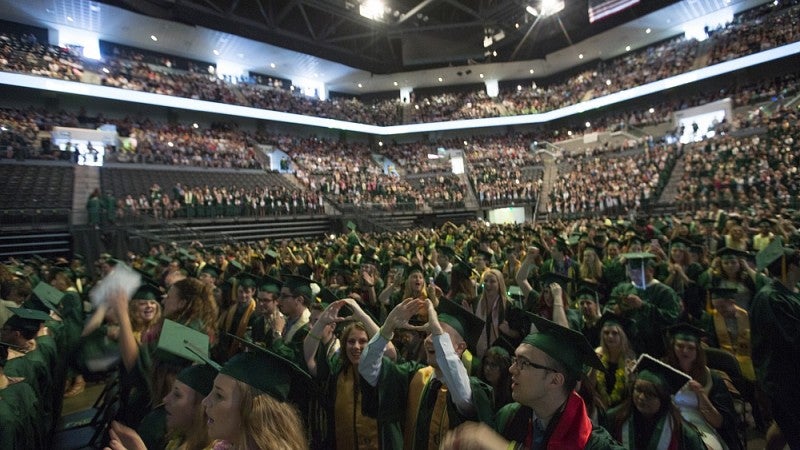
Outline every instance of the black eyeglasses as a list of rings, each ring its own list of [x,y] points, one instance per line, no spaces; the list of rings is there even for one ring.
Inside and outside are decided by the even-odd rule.
[[[511,367],[515,367],[519,369],[519,370],[523,370],[529,367],[555,373],[559,372],[558,370],[545,366],[537,364],[522,358],[512,357],[511,360]]]

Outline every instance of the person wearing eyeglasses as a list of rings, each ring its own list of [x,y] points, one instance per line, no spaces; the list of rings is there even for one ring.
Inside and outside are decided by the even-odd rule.
[[[512,376],[512,395],[515,402],[501,409],[496,416],[496,430],[491,429],[488,425],[471,422],[463,424],[448,434],[443,445],[443,449],[462,450],[475,449],[488,450],[523,449],[527,450],[552,449],[621,449],[608,432],[590,421],[584,401],[575,390],[586,365],[603,371],[601,362],[586,339],[581,333],[560,325],[536,315],[531,315],[537,332],[527,335],[516,349],[509,370]]]

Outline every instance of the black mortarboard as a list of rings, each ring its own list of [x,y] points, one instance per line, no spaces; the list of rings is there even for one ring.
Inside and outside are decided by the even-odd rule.
[[[716,254],[717,257],[725,257],[746,258],[750,255],[748,252],[736,249],[726,247],[717,251]]]
[[[241,273],[236,276],[238,283],[238,287],[243,288],[257,288],[258,282],[257,278],[253,274],[247,273]]]
[[[690,376],[654,358],[647,354],[642,354],[637,361],[634,370],[638,379],[642,379],[650,382],[656,385],[668,395],[673,395],[679,391],[684,385],[692,379]]]
[[[206,264],[200,269],[200,273],[203,274],[207,274],[214,278],[218,278],[220,275],[220,270],[216,266],[208,264]]]
[[[309,299],[312,300],[314,295],[311,285],[315,282],[307,278],[295,275],[286,275],[282,286],[288,288],[292,292],[298,292],[304,295]]]
[[[455,250],[452,247],[444,245],[440,245],[438,246],[437,247],[437,251],[441,254],[446,256],[451,259],[454,259],[456,256]]]
[[[452,301],[443,298],[439,302],[437,314],[440,322],[446,323],[455,329],[465,341],[470,352],[475,353],[477,344],[484,326],[484,321],[471,312]]]
[[[583,373],[584,365],[605,371],[605,369],[599,358],[583,334],[569,328],[559,325],[536,314],[527,313],[536,328],[537,332],[529,334],[521,342],[537,348],[564,365],[571,374],[578,377]]]
[[[670,247],[673,248],[685,249],[688,250],[688,249],[692,244],[690,241],[682,237],[675,237],[677,238],[673,238],[670,242]]]
[[[493,254],[490,252],[486,250],[480,249],[476,249],[476,256],[480,256],[485,260],[487,264],[490,264],[492,261]]]

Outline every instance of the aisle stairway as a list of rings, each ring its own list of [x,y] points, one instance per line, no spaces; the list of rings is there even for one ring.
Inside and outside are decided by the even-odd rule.
[[[670,204],[674,203],[678,192],[678,185],[683,177],[685,171],[684,168],[684,162],[682,156],[678,156],[678,157],[672,171],[669,179],[656,203],[659,204]]]
[[[88,198],[94,190],[100,188],[100,168],[95,166],[88,166],[76,165],[74,168],[74,178],[72,208],[72,225],[82,225],[88,223],[88,219],[86,207]]]
[[[544,165],[544,171],[540,193],[540,198],[538,206],[538,210],[541,214],[547,212],[550,195],[554,184],[558,176],[558,167],[555,158],[550,154],[546,152],[541,152],[542,158]]]

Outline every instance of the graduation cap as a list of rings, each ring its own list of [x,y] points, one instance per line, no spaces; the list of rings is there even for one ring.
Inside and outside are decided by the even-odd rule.
[[[574,296],[576,301],[589,300],[593,300],[596,304],[598,301],[598,295],[596,290],[590,287],[585,284],[581,283],[580,287],[576,291]]]
[[[174,357],[178,357],[188,361],[200,363],[207,361],[202,356],[208,357],[209,339],[208,335],[192,328],[183,325],[165,318],[157,346],[157,350],[170,355]]]
[[[261,292],[279,293],[283,283],[279,280],[273,277],[267,275],[260,278],[258,286],[258,290]]]
[[[43,304],[52,311],[58,312],[58,307],[65,294],[46,282],[39,282],[33,290],[33,295]]]
[[[783,242],[782,238],[778,236],[773,239],[768,246],[757,253],[756,260],[757,270],[762,271],[780,258],[783,258],[794,253],[794,249],[783,247]],[[786,273],[785,266],[782,271],[782,277]],[[785,258],[784,260],[784,267],[785,265]]]
[[[49,315],[44,312],[38,310],[25,308],[13,307],[8,307],[8,310],[14,314],[10,317],[9,317],[4,325],[5,326],[15,329],[26,330],[33,332],[38,331],[42,323],[51,319]]]
[[[355,231],[356,227],[356,224],[352,221],[348,220],[346,224],[346,228],[347,228],[351,231]]]
[[[631,328],[633,324],[632,320],[624,316],[616,314],[610,311],[606,311],[599,320],[597,329],[601,330],[606,325],[616,325],[620,327],[625,333],[627,337],[631,338]]]
[[[330,289],[326,288],[322,288],[316,296],[321,300],[323,304],[329,305],[339,299]]]
[[[648,252],[635,252],[631,253],[627,253],[620,255],[625,258],[627,265],[636,265],[652,261],[657,257],[653,254]]]
[[[227,375],[267,394],[280,401],[287,401],[291,384],[293,379],[298,378],[305,380],[311,380],[310,375],[294,362],[278,353],[232,334],[228,333],[229,336],[253,350],[239,353],[230,359],[220,370],[220,374]]]
[[[245,266],[237,260],[231,260],[228,264],[225,272],[227,277],[234,277],[245,270]]]
[[[217,279],[220,275],[220,270],[216,266],[208,264],[206,264],[200,269],[199,273],[202,274],[207,274],[212,277]]]
[[[746,258],[750,256],[748,252],[732,248],[726,247],[717,251],[716,254],[717,257],[726,258]]]
[[[692,379],[689,375],[646,354],[642,354],[637,361],[633,370],[637,375],[637,379],[648,381],[654,384],[670,396],[676,393],[688,382]]]
[[[159,287],[153,284],[146,283],[141,285],[133,295],[131,300],[151,300],[160,301],[162,297],[162,293]]]
[[[176,379],[203,396],[209,395],[213,388],[213,384],[214,380],[218,374],[218,367],[207,364],[193,365],[183,369],[178,374]]]
[[[758,226],[763,226],[770,227],[773,225],[774,221],[768,218],[761,218],[757,223]]]
[[[705,331],[690,324],[684,322],[671,326],[666,329],[666,335],[672,339],[679,339],[688,341],[701,342],[699,341],[708,334]]]
[[[75,273],[68,267],[64,266],[55,266],[51,269],[51,273],[54,275],[61,273],[68,277],[70,280],[75,281],[76,279]]]
[[[457,273],[465,277],[470,277],[476,267],[467,261],[460,260],[453,266],[452,271],[453,273]]]
[[[286,275],[283,283],[283,287],[287,288],[294,293],[299,293],[305,296],[309,299],[313,299],[315,296],[311,285],[315,283],[315,282],[307,278],[296,275],[290,275]]]
[[[542,274],[540,279],[542,286],[546,286],[552,283],[557,283],[563,287],[561,288],[565,288],[573,280],[568,277],[555,272],[546,272]]]
[[[531,319],[538,332],[528,334],[521,342],[530,345],[544,352],[549,356],[563,364],[568,372],[574,376],[578,377],[583,373],[584,365],[605,371],[603,364],[583,334],[569,328],[559,325],[536,314],[526,313]]]
[[[415,263],[408,267],[406,271],[406,276],[407,276],[414,272],[419,272],[423,274],[424,276],[425,272],[425,271],[421,265]]]
[[[677,238],[673,238],[670,242],[670,248],[676,248],[686,250],[692,245],[692,242],[682,237],[675,237]]]
[[[441,323],[445,323],[451,326],[465,341],[470,352],[475,353],[478,340],[484,327],[485,322],[477,316],[454,302],[443,298],[439,300],[438,311],[438,318]]]
[[[276,251],[271,249],[267,249],[264,253],[264,260],[269,263],[275,263],[278,259],[279,255]]]
[[[243,288],[251,288],[255,289],[258,285],[258,281],[256,277],[252,274],[248,273],[241,273],[236,276],[238,283],[238,287]]]
[[[476,249],[476,256],[480,256],[481,257],[485,260],[487,264],[491,263],[493,255],[491,252],[481,249]]]

